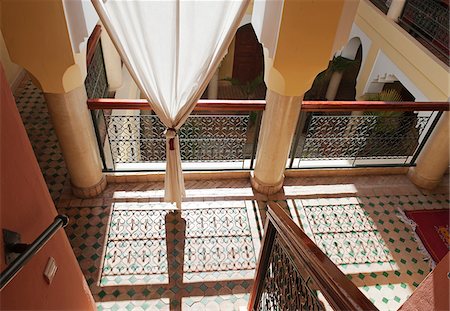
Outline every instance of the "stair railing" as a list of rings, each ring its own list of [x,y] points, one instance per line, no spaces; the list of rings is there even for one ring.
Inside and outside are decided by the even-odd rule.
[[[278,203],[270,202],[268,208],[265,229],[254,283],[249,302],[249,310],[323,310],[328,309],[327,303],[333,310],[378,310],[373,304],[340,270],[315,244],[289,216]]]

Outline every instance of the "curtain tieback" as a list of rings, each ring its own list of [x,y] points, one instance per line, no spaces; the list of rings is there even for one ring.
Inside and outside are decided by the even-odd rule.
[[[174,141],[175,137],[177,136],[177,132],[176,129],[172,128],[167,128],[165,132],[166,139],[169,141],[169,149],[171,150],[175,150]]]

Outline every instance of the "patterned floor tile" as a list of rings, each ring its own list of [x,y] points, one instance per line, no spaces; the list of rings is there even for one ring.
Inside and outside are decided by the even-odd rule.
[[[57,202],[61,195],[67,176],[67,170],[53,126],[51,122],[44,96],[40,90],[33,84],[29,78],[25,78],[15,91],[15,98],[17,106],[38,162],[50,193],[54,202]]]
[[[422,247],[409,223],[403,223],[400,210],[406,206],[415,209],[422,205],[417,202],[417,196],[404,196],[383,196],[295,200],[292,205],[296,207],[304,230],[330,258],[362,291],[381,310],[397,310],[425,277],[430,270],[430,258]],[[442,206],[434,196],[421,198],[430,206]]]
[[[73,197],[66,185],[58,206],[60,212],[68,214],[71,220],[66,231],[99,310],[169,310],[245,310],[253,283],[253,276],[263,231],[267,201],[273,199],[253,193],[248,179],[186,181],[188,197],[180,212],[174,210],[171,204],[163,203],[163,182],[109,184],[101,198],[81,200]],[[379,178],[387,185],[399,183],[399,195],[365,196],[370,180],[362,182],[360,178],[303,178],[286,180],[291,187],[308,187],[308,193],[302,192],[299,196],[277,195],[276,199],[294,219],[331,257],[348,277],[382,310],[396,310],[420,283],[430,270],[410,225],[401,221],[401,211],[426,204],[434,208],[448,206],[447,195],[424,195],[412,189],[409,195],[406,186],[407,180],[396,176]],[[336,191],[329,187],[318,189],[321,185],[346,184],[357,183],[356,196],[346,193],[336,196]],[[382,183],[377,177],[373,177],[374,187]]]

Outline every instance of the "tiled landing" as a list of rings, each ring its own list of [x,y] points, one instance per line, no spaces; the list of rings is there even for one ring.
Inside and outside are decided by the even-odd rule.
[[[160,202],[161,198],[154,195],[159,192],[163,184],[110,184],[103,198],[87,200],[68,199],[69,194],[64,194],[60,202],[59,211],[67,214],[71,219],[67,232],[78,260],[100,310],[245,310],[252,285],[260,245],[261,215],[250,188],[244,189],[240,186],[247,181],[231,181],[219,183],[209,182],[187,182],[188,191],[193,197],[184,204],[181,212],[175,210],[171,204]],[[229,190],[230,200],[224,200],[220,191],[225,185]],[[205,186],[211,189],[208,196],[206,192]]]
[[[181,214],[162,201],[163,183],[150,183],[109,184],[101,198],[82,200],[72,197],[69,191],[64,191],[59,204],[59,211],[69,214],[71,221],[66,231],[88,282],[99,310],[245,310],[252,284],[253,274],[265,217],[265,201],[278,200],[289,210],[294,220],[303,225],[305,230],[334,261],[342,270],[375,304],[381,310],[396,310],[408,297],[429,271],[429,263],[421,252],[412,228],[401,220],[399,210],[433,208],[448,208],[448,195],[445,183],[439,190],[440,194],[424,194],[413,186],[405,176],[306,178],[287,178],[284,194],[267,197],[253,194],[249,181],[245,179],[186,181],[187,196]]]
[[[53,126],[51,122],[43,94],[31,81],[27,76],[15,91],[14,94],[17,106],[38,162],[51,195],[54,202],[57,202],[61,194],[67,178],[67,170]]]
[[[431,259],[422,246],[415,235],[413,229],[403,214],[403,210],[425,208],[448,209],[449,201],[447,195],[420,196],[415,195],[358,197],[293,200],[292,204],[296,211],[305,231],[331,259],[372,301],[381,310],[397,310],[430,271]]]

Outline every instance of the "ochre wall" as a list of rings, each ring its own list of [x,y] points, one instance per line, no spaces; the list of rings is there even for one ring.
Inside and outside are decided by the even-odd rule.
[[[73,53],[62,0],[51,0],[39,1],[25,0],[21,1],[11,0],[2,0],[0,14],[0,24],[2,32],[11,60],[24,68],[38,80],[43,91],[49,93],[66,93],[82,85],[84,80],[83,73],[77,64]]]
[[[7,80],[10,85],[12,85],[16,80],[20,73],[22,69],[21,67],[11,61],[4,40],[3,35],[0,29],[0,61],[3,65]]]
[[[316,75],[326,68],[333,54],[346,43],[352,24],[347,20],[353,20],[359,1],[344,1],[340,0],[328,1],[320,1],[304,0],[300,1],[285,0],[275,55],[273,59],[268,58],[265,51],[265,82],[270,89],[280,94],[288,96],[299,96],[309,89]]]
[[[364,64],[359,74],[357,87],[357,96],[362,95],[375,62],[378,51],[381,49],[398,67],[420,90],[428,99],[437,101],[442,100],[447,100],[450,96],[448,67],[440,61],[429,51],[396,23],[388,18],[372,4],[367,0],[361,0],[357,12],[355,19],[355,24],[372,40],[370,50]]]
[[[1,228],[17,231],[21,234],[23,242],[32,242],[48,225],[52,223],[57,213],[43,178],[16,106],[3,70],[0,65],[0,88],[1,92],[0,135],[1,140],[0,173],[0,204]],[[39,252],[0,293],[0,309],[5,310],[17,309],[24,310],[95,310],[95,305],[91,294],[63,229],[60,229],[55,235]],[[55,277],[50,285],[44,280],[43,272],[49,257],[55,258],[58,268]],[[3,250],[3,237],[0,237],[0,268],[2,272],[6,267]]]

